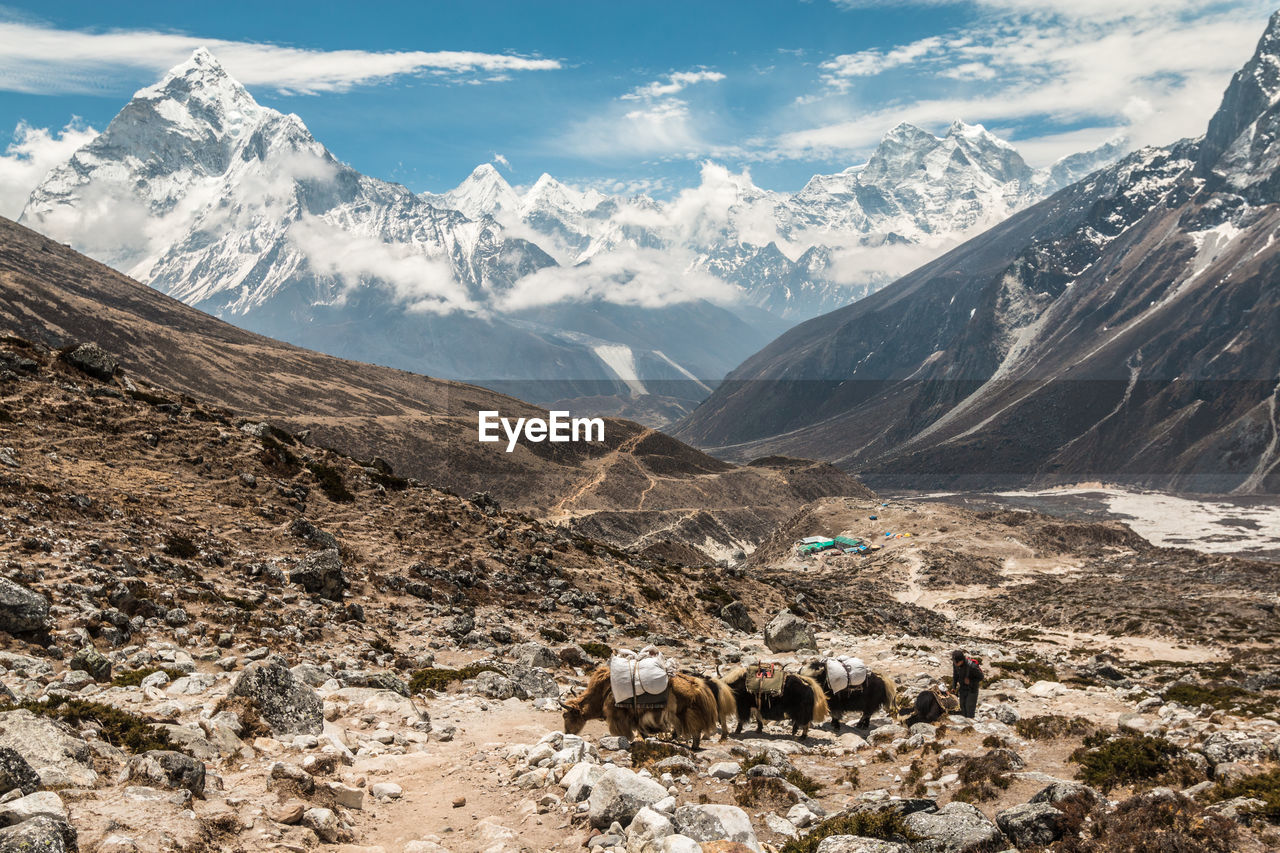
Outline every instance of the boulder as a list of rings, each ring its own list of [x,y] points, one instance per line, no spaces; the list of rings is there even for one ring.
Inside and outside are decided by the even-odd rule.
[[[533,667],[520,664],[510,664],[505,666],[506,675],[513,685],[517,698],[528,700],[543,698],[560,698],[560,689],[553,677],[543,669]]]
[[[313,830],[322,842],[335,843],[339,838],[339,822],[337,816],[333,810],[326,808],[314,807],[306,810],[303,815],[301,821],[303,825]]]
[[[516,687],[512,681],[499,673],[491,671],[483,671],[476,675],[473,681],[475,691],[482,696],[496,700],[503,700],[516,696]]]
[[[69,670],[79,670],[85,672],[96,681],[101,682],[111,681],[112,667],[112,662],[92,647],[86,646],[74,654],[69,662]]]
[[[40,777],[25,759],[14,749],[7,747],[0,747],[0,790],[6,793],[15,789],[20,789],[24,795],[32,794],[37,790],[40,784]]]
[[[648,845],[659,840],[675,834],[675,828],[671,820],[666,816],[647,806],[639,810],[627,828],[627,840],[626,845],[628,853],[643,853]]]
[[[131,757],[125,771],[127,781],[139,781],[154,787],[189,790],[193,795],[200,797],[204,795],[206,767],[203,762],[183,753],[170,750],[152,750]]]
[[[815,853],[911,853],[911,848],[907,845],[901,843],[857,836],[847,835],[837,835],[828,837],[820,841]]]
[[[62,359],[69,365],[86,374],[103,381],[109,381],[114,376],[118,369],[118,362],[113,356],[100,347],[97,343],[90,342],[79,345],[62,355]]]
[[[1082,783],[1074,781],[1063,780],[1053,782],[1038,792],[1030,798],[1029,803],[1046,803],[1052,805],[1069,798],[1080,797],[1086,804],[1091,805],[1101,800],[1103,796],[1095,789]]]
[[[1022,804],[999,812],[996,816],[996,824],[1019,849],[1030,847],[1044,847],[1058,840],[1064,835],[1066,817],[1064,813],[1047,802]]]
[[[61,798],[57,793],[49,791],[40,791],[0,804],[0,826],[12,826],[40,815],[45,815],[64,822],[69,820],[68,812]]]
[[[0,853],[74,853],[78,849],[76,831],[68,822],[46,815],[39,815],[16,825],[0,830]]]
[[[544,669],[555,669],[562,663],[556,652],[544,645],[530,642],[518,645],[513,649],[513,653],[515,662],[525,667]]]
[[[999,828],[978,809],[969,803],[953,801],[934,813],[918,812],[906,816],[904,821],[909,830],[922,837],[917,843],[917,849],[923,853],[989,853],[1006,848]]]
[[[674,834],[660,840],[657,845],[657,853],[702,853],[703,848],[698,842],[684,835]]]
[[[725,805],[686,805],[677,809],[674,815],[674,823],[679,833],[700,842],[710,842],[724,840],[740,843],[756,853],[763,853],[747,812],[737,806]]]
[[[298,682],[287,667],[276,658],[266,661],[250,663],[238,676],[231,690],[231,695],[243,697],[253,705],[263,720],[277,736],[289,734],[318,734],[323,730],[324,720],[322,703],[314,690]]]
[[[606,771],[602,766],[586,762],[580,762],[569,769],[561,779],[560,784],[566,789],[565,800],[574,803],[580,802],[588,798],[595,784]]]
[[[812,628],[807,622],[784,607],[764,628],[764,642],[769,650],[776,653],[794,651],[799,649],[816,648],[816,639]]]
[[[335,549],[328,549],[310,554],[304,558],[290,574],[290,581],[309,593],[333,601],[341,601],[347,584],[339,552]]]
[[[0,630],[12,634],[20,634],[41,631],[47,627],[50,606],[47,598],[6,578],[0,577]]]
[[[603,829],[616,821],[625,825],[631,821],[641,808],[655,804],[667,796],[667,789],[652,779],[643,777],[628,769],[615,767],[607,770],[595,783],[588,798],[590,826]]]
[[[0,747],[6,747],[18,753],[39,776],[41,785],[49,787],[92,787],[97,780],[97,774],[92,768],[92,753],[87,743],[74,735],[65,727],[46,717],[40,716],[24,709],[0,713]]]
[[[746,606],[740,601],[733,601],[721,608],[718,616],[730,627],[745,633],[754,633],[756,629],[755,625]]]
[[[722,780],[728,780],[738,776],[741,772],[741,764],[733,761],[728,761],[724,762],[718,762],[711,765],[708,770],[708,775],[714,778]]]

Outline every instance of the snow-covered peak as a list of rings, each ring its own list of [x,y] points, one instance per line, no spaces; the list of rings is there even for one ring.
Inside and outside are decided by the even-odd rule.
[[[230,76],[214,55],[205,48],[196,48],[190,58],[171,69],[159,82],[138,91],[132,101],[153,104],[159,113],[172,122],[181,124],[184,117],[204,125],[234,123],[259,116],[268,111],[257,103],[244,86]]]
[[[519,207],[520,197],[495,167],[489,163],[478,165],[467,178],[455,188],[437,197],[443,205],[461,212],[470,218],[492,215],[500,211],[514,211]]]

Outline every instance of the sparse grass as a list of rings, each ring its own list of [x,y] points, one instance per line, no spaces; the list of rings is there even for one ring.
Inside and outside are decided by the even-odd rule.
[[[1218,785],[1212,792],[1212,799],[1216,801],[1229,800],[1238,797],[1249,797],[1263,801],[1264,805],[1255,812],[1271,823],[1280,825],[1280,768]]]
[[[60,721],[76,729],[91,725],[98,729],[103,740],[119,748],[135,753],[174,748],[166,731],[135,715],[106,704],[79,699],[51,698],[46,702],[29,700],[0,707],[0,712],[24,709],[36,714]]]
[[[128,396],[135,400],[145,403],[152,406],[156,406],[174,403],[175,401],[156,394],[138,389],[127,392]]]
[[[165,672],[171,681],[183,677],[187,674],[179,669],[156,667],[148,667],[118,673],[112,680],[112,686],[121,687],[139,687],[144,678],[157,672]]]
[[[654,587],[648,584],[639,586],[639,591],[642,596],[649,601],[654,602],[662,600],[664,596],[662,592]]]
[[[417,670],[410,676],[409,685],[411,692],[420,693],[428,689],[439,691],[446,689],[450,683],[473,678],[485,671],[500,672],[497,668],[487,664],[469,664],[459,669],[437,668],[429,668]]]
[[[346,486],[341,474],[338,470],[321,462],[312,461],[306,463],[306,467],[316,479],[319,487],[329,500],[336,503],[349,503],[354,501],[355,497]]]
[[[1203,774],[1182,755],[1179,747],[1164,738],[1134,733],[1109,734],[1101,731],[1084,738],[1082,747],[1073,752],[1069,760],[1081,766],[1076,778],[1106,793],[1120,786],[1150,787],[1166,783],[1179,789],[1203,780]]]
[[[610,646],[602,642],[594,641],[585,641],[579,645],[586,653],[597,659],[604,660],[609,658],[612,654],[612,650]]]
[[[782,777],[810,797],[816,796],[822,789],[823,785],[797,768],[784,773]]]
[[[1095,727],[1086,719],[1079,717],[1069,717],[1051,714],[1049,715],[1039,715],[1018,720],[1014,726],[1015,730],[1021,737],[1031,740],[1048,740],[1066,737],[1084,737],[1093,732]]]
[[[818,824],[805,836],[787,841],[780,849],[778,853],[814,853],[825,838],[838,835],[849,835],[905,843],[916,841],[920,838],[907,827],[902,817],[894,812],[886,810],[878,812],[860,812],[828,819]]]
[[[300,467],[299,459],[287,448],[269,434],[266,434],[259,439],[263,447],[262,451],[259,455],[259,460],[268,470],[278,473],[291,475],[297,472]]]
[[[691,754],[689,750],[676,744],[646,739],[648,740],[636,740],[630,744],[630,752],[632,763],[635,768],[642,768],[662,760],[675,756],[689,757]]]

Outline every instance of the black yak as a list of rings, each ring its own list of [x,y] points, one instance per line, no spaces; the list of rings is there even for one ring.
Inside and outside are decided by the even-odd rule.
[[[834,732],[839,732],[841,725],[840,715],[847,712],[858,712],[861,716],[854,728],[866,729],[870,727],[871,717],[876,710],[883,707],[891,714],[895,713],[895,704],[897,689],[891,678],[868,671],[865,679],[861,685],[848,687],[838,692],[832,691],[827,674],[826,660],[819,658],[805,663],[800,670],[801,674],[814,680],[821,686],[828,701]]]
[[[946,714],[953,713],[959,710],[959,702],[953,695],[946,693],[941,695],[932,689],[922,691],[914,700],[912,712],[903,723],[908,727],[920,722],[933,723]]]
[[[763,720],[780,721],[786,719],[792,721],[792,736],[808,737],[809,726],[820,724],[828,715],[829,711],[825,695],[820,685],[812,679],[795,673],[786,673],[781,693],[775,696],[753,693],[747,689],[748,669],[738,667],[723,675],[722,679],[732,691],[736,706],[737,726],[734,734],[740,734],[748,716],[753,715],[759,732],[763,727]]]

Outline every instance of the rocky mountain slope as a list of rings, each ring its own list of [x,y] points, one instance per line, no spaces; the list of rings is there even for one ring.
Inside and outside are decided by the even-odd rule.
[[[1276,67],[1280,60],[1280,18],[1273,18],[1252,59],[1233,79],[1205,138],[1142,150],[1041,202],[865,300],[797,327],[742,364],[675,435],[730,458],[782,452],[817,455],[882,482],[931,488],[942,482],[980,487],[1006,482],[1107,479],[1200,491],[1274,492],[1280,485],[1280,426],[1276,408],[1280,363],[1274,332],[1280,324],[1275,233],[1280,224],[1273,130],[1280,119]]]
[[[630,421],[608,420],[603,443],[521,444],[508,454],[502,446],[477,442],[477,411],[497,410],[507,417],[544,416],[543,410],[484,389],[330,357],[271,340],[223,323],[12,222],[0,220],[0,329],[56,347],[89,340],[99,343],[133,376],[311,436],[312,444],[338,448],[361,459],[385,458],[398,473],[465,493],[488,491],[503,504],[541,516],[570,517],[619,546],[666,540],[705,549],[717,559],[746,551],[804,503],[823,495],[866,493],[863,486],[829,465],[798,461],[750,466],[729,465]]]
[[[1267,780],[1280,755],[1275,656],[1277,576],[1267,564],[1151,546],[1117,524],[1066,524],[1029,513],[974,513],[935,504],[823,499],[798,514],[740,570],[691,569],[628,554],[565,529],[409,481],[159,386],[102,370],[101,355],[77,349],[61,354],[9,336],[0,341],[0,750],[0,849],[97,852],[327,850],[373,853],[510,853],[551,850],[734,851],[866,850],[872,836],[893,853],[999,850],[1117,853],[1150,836],[1185,849],[1261,853],[1278,843]],[[819,726],[801,743],[777,726],[705,742],[696,754],[660,739],[628,745],[592,722],[580,737],[562,734],[557,698],[576,688],[607,651],[652,643],[691,670],[762,658],[795,661],[810,647],[859,654],[910,698],[945,674],[946,653],[960,644],[981,656],[989,674],[977,715],[907,729],[881,711],[865,731]],[[797,556],[794,537],[818,533],[878,536],[910,532],[868,555]],[[1046,610],[1019,589],[1049,582],[1062,606]]]
[[[454,191],[416,196],[404,187],[362,175],[334,158],[297,117],[263,107],[203,49],[130,100],[102,133],[49,173],[28,199],[20,221],[182,301],[256,332],[335,355],[492,387],[543,405],[563,399],[598,412],[636,415],[658,426],[690,410],[733,367],[796,321],[856,299],[892,278],[871,256],[892,255],[891,268],[899,273],[1042,196],[1067,176],[1116,155],[1111,146],[1035,174],[1010,146],[980,128],[956,123],[943,139],[906,125],[891,130],[868,163],[832,176],[817,176],[798,194],[767,193],[740,176],[708,164],[700,190],[668,203],[579,191],[545,176],[519,193],[490,165],[481,166]]]

